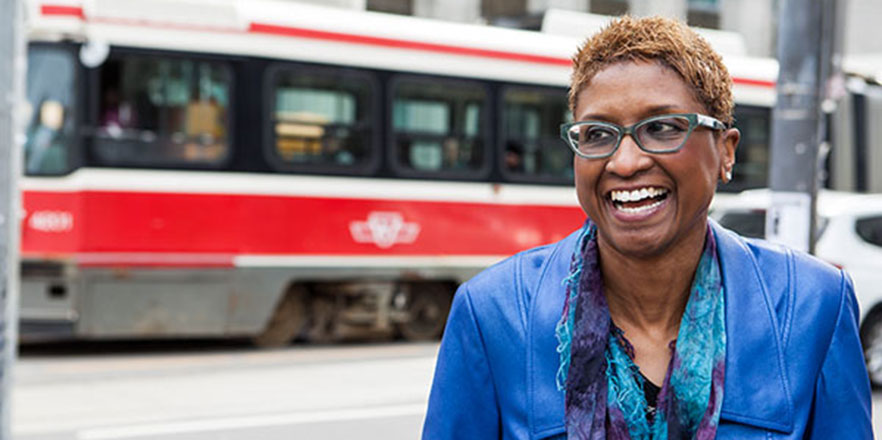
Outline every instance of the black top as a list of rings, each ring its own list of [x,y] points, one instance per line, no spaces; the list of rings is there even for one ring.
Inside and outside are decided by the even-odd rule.
[[[643,380],[643,389],[647,404],[647,418],[651,423],[654,417],[657,406],[658,395],[661,389],[661,388],[653,383],[641,373],[640,374]]]

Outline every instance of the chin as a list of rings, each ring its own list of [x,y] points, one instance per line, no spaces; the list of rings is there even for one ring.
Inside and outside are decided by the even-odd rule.
[[[664,238],[668,234],[646,231],[641,231],[621,232],[610,234],[605,233],[598,229],[598,237],[606,246],[611,248],[621,255],[641,259],[656,257],[664,254],[670,246],[671,240]]]

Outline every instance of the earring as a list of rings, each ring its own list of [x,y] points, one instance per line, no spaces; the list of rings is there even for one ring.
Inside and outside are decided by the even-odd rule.
[[[731,169],[730,169],[726,171],[725,176],[726,182],[728,182],[732,180],[732,173]]]

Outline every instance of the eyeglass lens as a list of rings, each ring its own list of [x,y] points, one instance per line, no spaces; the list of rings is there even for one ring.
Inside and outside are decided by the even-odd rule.
[[[672,116],[659,119],[653,119],[642,122],[634,127],[634,136],[643,149],[652,152],[670,151],[679,148],[684,142],[690,131],[690,121],[687,117]],[[615,149],[622,136],[622,129],[614,126],[600,123],[587,123],[573,126],[570,130],[569,135],[571,141],[581,153],[588,155],[601,155],[609,153]]]

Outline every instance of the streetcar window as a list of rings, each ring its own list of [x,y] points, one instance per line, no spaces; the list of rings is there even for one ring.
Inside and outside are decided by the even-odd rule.
[[[143,166],[171,166],[218,165],[227,158],[229,149],[229,117],[231,82],[231,73],[226,65],[214,62],[185,59],[125,55],[112,58],[103,66],[100,75],[100,92],[99,111],[94,144],[94,154],[104,165]]]
[[[486,93],[482,85],[453,81],[447,81],[408,77],[393,82],[392,121],[392,133],[397,168],[404,175],[439,175],[451,177],[477,177],[488,171],[484,120]]]
[[[734,114],[735,118],[735,126],[741,131],[741,138],[736,153],[736,165],[733,170],[733,177],[732,181],[720,187],[720,191],[736,191],[767,186],[770,148],[771,108],[765,107],[736,105]]]
[[[74,58],[70,52],[64,49],[41,46],[33,46],[29,49],[28,62],[26,96],[29,112],[25,146],[25,173],[29,175],[57,175],[69,171],[69,156],[74,140],[75,67]]]
[[[507,87],[502,94],[502,134],[500,138],[501,150],[500,162],[502,171],[510,180],[557,183],[572,182],[573,176],[572,160],[574,155],[559,137],[559,125],[571,119],[565,90],[540,89],[516,87]]]
[[[363,172],[370,169],[370,163],[374,158],[373,126],[370,119],[374,117],[373,106],[375,97],[373,84],[368,76],[340,70],[280,68],[272,77],[272,128],[270,136],[273,140],[271,154],[275,163],[285,169]]]

